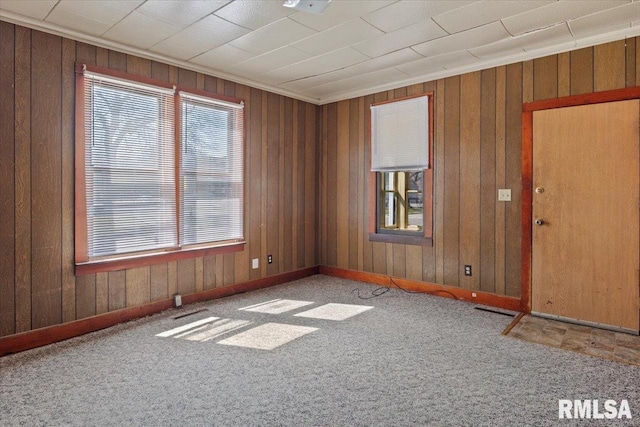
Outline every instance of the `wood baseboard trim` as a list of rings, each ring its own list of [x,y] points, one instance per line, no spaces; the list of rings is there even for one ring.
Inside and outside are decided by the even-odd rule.
[[[324,266],[319,266],[319,273],[325,275],[359,281],[382,286],[395,287],[414,292],[420,292],[491,306],[516,311],[521,311],[521,299],[513,297],[505,296],[479,291],[460,288],[394,277],[380,274],[363,272],[336,267]]]
[[[139,306],[127,308],[61,324],[7,336],[0,338],[0,357],[43,346],[107,328],[125,322],[151,315],[173,307],[173,299],[166,299]],[[210,300],[277,285],[317,274],[319,269],[315,266],[228,286],[182,296],[183,303],[188,304]]]

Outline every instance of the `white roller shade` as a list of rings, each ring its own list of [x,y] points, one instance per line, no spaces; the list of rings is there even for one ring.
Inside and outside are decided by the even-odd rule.
[[[428,112],[429,96],[421,96],[404,100],[371,106],[371,117],[372,171],[411,171],[429,168],[429,117]]]
[[[180,91],[181,128],[181,244],[187,245],[217,242],[243,240],[243,158],[244,152],[243,129],[243,105],[225,102]]]
[[[173,121],[174,113],[173,91],[86,72],[84,73],[85,166],[88,249],[88,257],[95,257],[174,247],[177,243],[175,200],[174,131]]]

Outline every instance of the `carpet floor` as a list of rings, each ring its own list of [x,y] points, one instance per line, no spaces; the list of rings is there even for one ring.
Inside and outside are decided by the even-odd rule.
[[[164,312],[56,344],[0,358],[0,426],[529,426],[582,425],[581,420],[559,419],[559,399],[628,400],[633,419],[589,420],[589,425],[640,425],[640,371],[638,367],[506,337],[500,334],[513,320],[510,316],[477,309],[474,304],[423,294],[407,293],[395,288],[383,293],[370,285],[318,275],[287,284]]]

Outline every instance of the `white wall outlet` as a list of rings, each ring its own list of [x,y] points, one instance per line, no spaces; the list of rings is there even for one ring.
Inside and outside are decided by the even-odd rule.
[[[499,189],[498,192],[498,201],[511,201],[511,189]]]
[[[179,294],[175,294],[174,297],[174,307],[178,308],[182,306],[182,302],[181,295]]]
[[[253,260],[252,258],[252,269],[258,269],[259,267],[259,260],[258,258],[254,258]]]

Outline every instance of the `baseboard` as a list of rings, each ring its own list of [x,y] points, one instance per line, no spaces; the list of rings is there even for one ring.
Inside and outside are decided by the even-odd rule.
[[[395,287],[399,287],[406,290],[425,293],[501,308],[516,311],[521,311],[521,299],[513,297],[499,295],[486,292],[424,282],[389,276],[375,273],[361,272],[353,270],[336,267],[324,266],[319,266],[319,273],[325,275],[359,281],[382,286]]]
[[[61,324],[7,336],[0,338],[0,357],[39,347],[110,327],[118,324],[147,316],[169,309],[173,306],[173,299],[166,299],[138,306],[127,308]],[[184,304],[188,304],[220,298],[244,292],[270,287],[317,274],[319,270],[317,266],[275,275],[242,283],[181,296]]]

